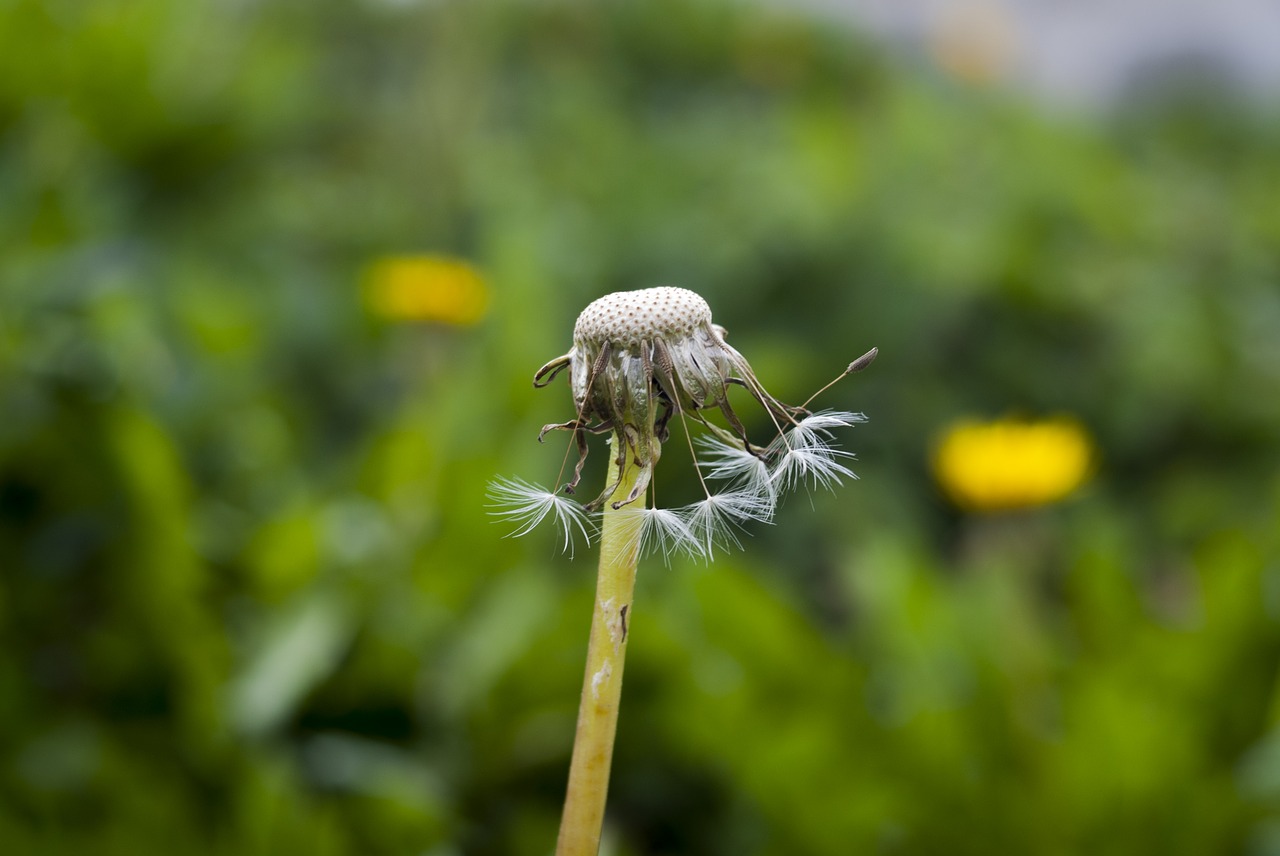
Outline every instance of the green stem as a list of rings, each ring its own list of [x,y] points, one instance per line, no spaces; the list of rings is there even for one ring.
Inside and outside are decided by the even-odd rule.
[[[640,470],[625,449],[625,442],[615,434],[612,448],[623,451],[626,459],[617,488],[604,506],[597,585],[584,680],[565,803],[555,856],[594,856],[598,853],[616,729],[638,554],[637,524],[625,509],[615,511],[610,504],[626,497],[636,482]]]

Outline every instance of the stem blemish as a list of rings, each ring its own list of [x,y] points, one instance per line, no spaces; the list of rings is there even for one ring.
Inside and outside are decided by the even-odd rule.
[[[612,674],[612,668],[609,662],[605,662],[599,670],[592,676],[591,687],[593,698],[598,703],[600,699],[600,688],[608,681]]]

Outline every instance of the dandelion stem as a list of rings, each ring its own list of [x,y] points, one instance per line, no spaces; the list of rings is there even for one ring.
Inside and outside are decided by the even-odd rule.
[[[640,469],[626,449],[625,440],[616,432],[611,439],[615,453],[625,456],[620,477],[609,502],[604,503],[599,568],[582,695],[565,802],[555,856],[596,856],[599,847],[616,729],[639,546],[634,523],[635,516],[626,509],[613,509],[613,502],[627,498],[636,483]]]

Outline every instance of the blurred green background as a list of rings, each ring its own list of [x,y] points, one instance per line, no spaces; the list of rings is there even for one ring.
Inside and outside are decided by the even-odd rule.
[[[862,480],[791,502],[739,552],[711,563],[649,561],[641,570],[605,844],[611,854],[1280,854],[1280,228],[1280,129],[1275,112],[1196,92],[1153,92],[1118,109],[1074,117],[896,56],[844,29],[737,3],[0,0],[0,850],[7,854],[548,854],[553,846],[572,738],[594,581],[594,551],[560,557],[553,531],[513,541],[486,516],[485,484],[498,475],[552,482],[563,448],[534,442],[541,424],[570,418],[568,385],[533,391],[532,371],[567,348],[576,312],[605,292],[670,283],[703,293],[771,392],[797,403],[873,344],[880,360],[822,400],[871,417],[846,438]],[[955,510],[929,472],[931,444],[954,418],[1070,414],[1098,447],[1094,478],[1068,501],[1002,515]],[[363,285],[379,261],[421,252],[467,261],[482,277],[490,302],[480,323],[419,322],[375,310]],[[657,475],[673,491],[692,490],[692,471],[673,445]]]

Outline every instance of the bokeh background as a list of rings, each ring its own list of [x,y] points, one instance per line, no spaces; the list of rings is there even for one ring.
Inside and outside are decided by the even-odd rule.
[[[555,842],[594,586],[594,552],[560,556],[554,531],[508,540],[486,514],[485,485],[497,475],[552,482],[563,448],[534,442],[541,424],[570,418],[568,387],[532,390],[532,371],[567,348],[576,312],[605,292],[669,283],[700,291],[774,394],[797,403],[873,344],[881,357],[820,402],[870,416],[847,436],[861,480],[790,502],[738,552],[710,563],[647,561],[639,580],[605,846],[610,854],[1280,854],[1280,134],[1274,90],[1236,84],[1203,60],[1145,64],[1136,82],[1059,99],[1028,69],[1034,41],[989,3],[905,43],[825,7],[812,14],[738,2],[414,2],[410,0],[2,0],[0,11],[0,847],[7,854],[548,854]],[[1092,447],[1087,481],[1069,494],[1002,509],[955,502],[931,461],[956,420],[1068,419]],[[692,471],[673,445],[658,472],[666,490],[693,490]],[[1036,478],[1038,458],[995,455],[1001,478]]]

